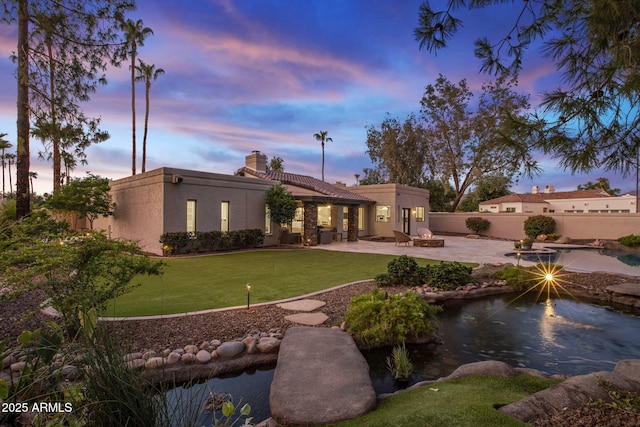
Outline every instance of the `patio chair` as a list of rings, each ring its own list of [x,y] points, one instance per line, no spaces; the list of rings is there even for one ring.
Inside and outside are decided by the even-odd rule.
[[[400,244],[404,244],[409,247],[410,241],[411,243],[413,239],[408,235],[400,231],[394,230],[393,231],[395,239],[395,245],[397,246]]]

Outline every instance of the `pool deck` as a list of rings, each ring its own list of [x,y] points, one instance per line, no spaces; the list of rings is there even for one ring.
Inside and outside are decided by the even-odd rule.
[[[506,255],[515,253],[513,241],[509,240],[479,239],[468,238],[463,236],[434,236],[434,238],[443,238],[445,242],[444,247],[434,247],[396,246],[393,241],[376,241],[360,240],[356,242],[333,242],[329,244],[315,246],[314,249],[330,250],[335,251],[372,253],[394,255],[398,256],[405,255],[417,258],[423,258],[446,261],[472,262],[481,264],[516,263],[516,258]],[[580,249],[579,254],[566,258],[567,263],[557,262],[564,265],[566,270],[578,272],[607,272],[624,274],[636,277],[640,277],[640,268],[625,265],[613,257],[604,256],[598,253],[598,247],[579,245],[544,243],[535,242],[533,246],[533,250],[542,248],[559,249]],[[536,264],[530,261],[521,260],[520,265],[527,266]]]

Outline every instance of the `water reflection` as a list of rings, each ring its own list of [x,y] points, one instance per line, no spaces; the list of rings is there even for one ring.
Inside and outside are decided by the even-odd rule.
[[[439,317],[441,324],[440,331],[445,344],[437,347],[407,346],[414,365],[417,369],[411,382],[407,384],[398,384],[387,374],[384,362],[391,349],[379,349],[364,353],[372,369],[372,380],[377,393],[386,393],[400,389],[419,381],[435,379],[449,374],[462,364],[486,360],[501,360],[513,366],[537,369],[550,374],[581,374],[603,370],[612,370],[618,360],[640,357],[640,342],[634,339],[640,326],[640,318],[608,308],[570,299],[553,297],[539,300],[535,294],[527,294],[514,301],[512,296],[496,297],[472,301],[448,303]]]

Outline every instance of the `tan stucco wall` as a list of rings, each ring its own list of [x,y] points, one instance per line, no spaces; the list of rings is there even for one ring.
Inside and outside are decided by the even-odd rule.
[[[640,234],[640,215],[635,214],[566,213],[568,214],[544,214],[556,219],[556,233],[574,239],[614,239],[631,234]],[[430,213],[429,219],[430,226],[434,233],[470,233],[465,224],[466,217],[482,217],[488,219],[491,223],[490,229],[482,233],[488,236],[515,240],[524,238],[524,221],[532,214],[508,213],[497,214],[479,213]]]
[[[229,201],[229,230],[236,230],[254,228],[265,229],[265,193],[274,183],[242,177],[170,168],[162,168],[111,182],[111,193],[116,204],[113,216],[99,224],[102,229],[108,230],[110,236],[114,238],[124,238],[138,241],[143,250],[157,254],[163,253],[158,239],[164,232],[177,232],[186,230],[186,208],[187,200],[196,200],[196,231],[220,230],[222,201]],[[277,244],[277,235],[268,235],[265,240],[265,245]],[[173,175],[182,178],[179,183],[172,183]]]
[[[401,212],[402,208],[406,208],[411,209],[410,226],[410,233],[414,235],[417,234],[416,229],[419,227],[429,228],[429,190],[396,184],[380,184],[376,185],[370,185],[354,186],[348,187],[349,191],[359,194],[371,199],[376,200],[375,204],[369,206],[367,218],[367,234],[379,236],[393,237],[393,230],[402,230],[402,217]],[[387,205],[391,207],[391,213],[390,222],[377,222],[375,216],[375,205]],[[415,209],[417,206],[424,207],[425,213],[424,221],[420,222],[416,222]]]

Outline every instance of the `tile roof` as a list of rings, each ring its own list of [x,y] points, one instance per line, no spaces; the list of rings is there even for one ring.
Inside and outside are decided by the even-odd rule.
[[[368,203],[374,201],[362,195],[349,191],[345,188],[319,180],[310,176],[281,172],[259,172],[247,167],[243,167],[237,172],[242,175],[250,175],[258,178],[277,181],[290,185],[314,191],[330,197],[336,198],[347,201],[356,201]]]
[[[533,193],[518,194],[514,193],[504,196],[479,203],[482,205],[505,203],[523,202],[524,203],[544,203],[548,200],[559,200],[593,198],[600,198],[613,197],[603,190],[597,189],[592,190],[578,190],[562,192],[542,193],[531,194]]]

